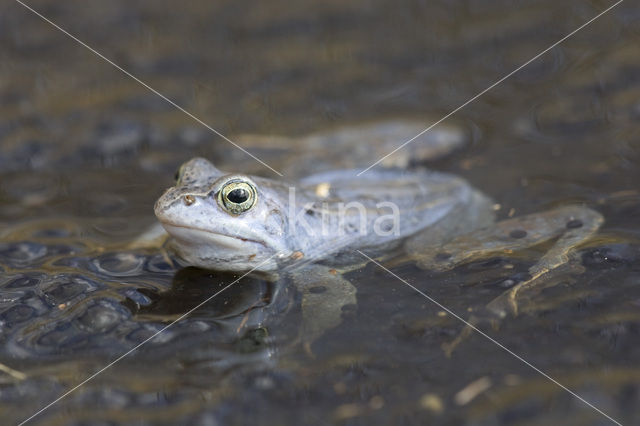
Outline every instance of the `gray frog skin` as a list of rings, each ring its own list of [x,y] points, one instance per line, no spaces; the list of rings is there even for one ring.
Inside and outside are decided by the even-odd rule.
[[[374,253],[443,220],[464,206],[479,202],[483,197],[460,178],[442,173],[421,171],[375,170],[356,178],[357,170],[344,170],[314,175],[301,180],[295,185],[277,180],[222,172],[205,159],[195,158],[181,166],[176,186],[166,191],[156,203],[155,212],[162,225],[173,238],[175,249],[188,264],[216,270],[274,272],[281,268],[283,262],[296,258],[336,265],[347,263],[355,250]],[[252,204],[245,210],[232,211],[221,198],[225,188],[232,188],[244,183]]]
[[[286,215],[287,188],[285,184],[270,181],[262,178],[223,173],[206,160],[201,158],[195,158],[183,165],[180,170],[176,186],[166,191],[155,204],[155,213],[163,227],[173,238],[173,247],[188,264],[216,270],[244,272],[254,269],[264,272],[275,271],[277,267],[276,260],[271,258],[277,253],[290,253]],[[228,211],[218,199],[221,189],[229,182],[234,183],[238,181],[245,182],[256,190],[255,203],[250,209],[239,214]]]
[[[356,249],[374,257],[392,251],[407,237],[429,228],[454,231],[456,226],[435,226],[439,223],[458,223],[462,213],[470,225],[491,210],[487,199],[461,179],[448,174],[423,171],[373,170],[357,178],[357,170],[342,170],[309,176],[292,185],[283,181],[222,172],[204,158],[194,158],[180,168],[175,186],[167,190],[155,204],[155,214],[172,239],[170,246],[187,264],[215,270],[262,273],[272,280],[283,278],[291,281],[302,295],[303,326],[302,338],[307,346],[328,329],[340,324],[343,305],[356,304],[355,287],[340,274],[366,263],[365,259]],[[242,185],[243,197],[235,198],[244,208],[235,208],[229,197],[238,185]],[[355,202],[363,209],[344,209]],[[393,210],[388,205],[395,206],[396,217]]]
[[[507,251],[513,251],[556,239],[550,250],[529,271],[531,278],[518,284],[490,304],[489,308],[500,317],[517,310],[516,297],[519,290],[536,282],[539,277],[570,260],[574,248],[596,232],[603,220],[597,212],[581,206],[566,206],[548,211],[494,223],[492,201],[460,178],[449,174],[421,170],[373,169],[358,177],[357,170],[341,170],[313,175],[292,183],[259,177],[225,173],[203,158],[194,158],[181,166],[175,186],[167,190],[155,204],[155,214],[172,239],[172,248],[187,264],[210,269],[240,272],[253,271],[267,275],[272,280],[285,278],[293,282],[302,296],[302,338],[306,348],[327,330],[339,324],[343,306],[356,303],[355,288],[341,274],[365,264],[366,260],[357,250],[375,258],[388,253],[404,243],[403,248],[422,268],[434,270],[445,270],[464,262]],[[381,203],[390,203],[397,207],[397,216],[393,216]],[[353,209],[346,211],[343,206],[357,201],[363,210]]]

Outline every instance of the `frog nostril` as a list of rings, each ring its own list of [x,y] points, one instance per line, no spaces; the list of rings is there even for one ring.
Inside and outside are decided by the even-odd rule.
[[[184,203],[188,206],[189,206],[195,203],[195,197],[192,195],[186,195],[183,197]]]

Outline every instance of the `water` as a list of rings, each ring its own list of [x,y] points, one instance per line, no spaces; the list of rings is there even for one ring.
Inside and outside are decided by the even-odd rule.
[[[7,424],[22,421],[234,280],[235,276],[192,269],[180,270],[162,251],[125,248],[153,220],[152,203],[171,182],[176,166],[198,154],[227,165],[238,157],[235,148],[14,2],[0,5],[0,251],[0,361],[18,372],[0,374],[0,406]],[[493,1],[453,1],[396,3],[387,1],[315,2],[143,2],[36,2],[33,7],[227,136],[245,133],[300,135],[341,124],[392,117],[442,117],[609,6],[609,2]],[[242,280],[34,419],[33,424],[390,424],[610,424],[606,418],[479,335],[472,335],[448,357],[441,347],[458,336],[464,325],[375,266],[370,265],[348,276],[358,289],[358,306],[345,311],[343,323],[313,345],[315,358],[290,347],[301,313],[293,293],[284,295],[282,304],[266,310],[272,288],[259,278]],[[640,321],[639,248],[640,70],[639,10],[631,1],[624,3],[457,113],[455,118],[473,133],[471,145],[430,166],[464,176],[500,204],[499,218],[539,211],[570,202],[584,202],[604,215],[606,222],[596,239],[580,250],[584,271],[559,271],[553,285],[528,295],[517,317],[509,317],[498,327],[482,326],[491,336],[622,423],[631,424],[639,415],[638,325]],[[526,270],[541,253],[533,249],[517,257],[471,263],[442,274],[423,271],[408,263],[393,271],[465,318],[504,291],[505,280]],[[274,177],[268,169],[243,159],[244,171]],[[267,158],[290,163],[285,151]]]

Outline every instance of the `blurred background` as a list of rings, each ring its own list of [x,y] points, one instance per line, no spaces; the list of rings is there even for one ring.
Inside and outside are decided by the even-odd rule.
[[[0,408],[6,421],[19,422],[228,283],[233,277],[193,269],[179,270],[159,252],[121,249],[155,220],[152,207],[181,163],[197,154],[247,173],[276,175],[18,3],[9,0],[0,5],[0,351],[0,362],[16,370],[0,377]],[[31,0],[28,5],[232,140],[246,133],[289,136],[289,149],[254,151],[276,168],[300,160],[294,138],[340,125],[399,117],[434,122],[612,5],[611,1],[386,1],[382,0],[326,1],[55,1]],[[219,298],[33,420],[34,424],[438,424],[610,424],[607,419],[478,335],[470,338],[449,359],[440,347],[460,333],[461,324],[371,265],[350,277],[358,288],[358,307],[345,314],[344,324],[318,341],[316,358],[280,352],[300,308],[262,309],[269,284],[255,279]],[[586,271],[578,277],[565,276],[530,304],[530,308],[490,332],[494,337],[622,423],[629,424],[639,416],[640,247],[638,243],[640,203],[640,7],[627,0],[472,103],[452,117],[468,134],[467,146],[429,167],[459,174],[496,200],[499,218],[538,211],[569,202],[584,203],[601,212],[607,221],[596,242],[581,252]],[[459,314],[482,305],[504,291],[503,259],[470,265],[437,275],[404,265],[396,270]],[[251,308],[263,315],[248,326],[241,319]],[[523,272],[533,263],[527,258],[509,262]]]

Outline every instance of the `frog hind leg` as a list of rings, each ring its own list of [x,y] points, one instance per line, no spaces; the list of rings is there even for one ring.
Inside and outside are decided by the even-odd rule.
[[[419,266],[425,269],[440,271],[446,271],[460,264],[476,260],[488,258],[497,254],[511,253],[558,238],[552,248],[528,271],[533,276],[538,276],[567,262],[574,247],[591,237],[601,226],[603,218],[598,212],[582,206],[566,206],[543,212],[536,213],[501,221],[494,224],[457,237],[435,250],[427,250],[422,254],[413,252]]]
[[[414,259],[425,269],[441,269],[438,255],[444,251],[439,248],[459,235],[467,235],[477,229],[484,229],[494,225],[495,221],[493,207],[493,201],[483,194],[474,190],[471,194],[467,203],[462,203],[453,207],[446,218],[407,238],[404,248],[408,255]],[[448,220],[452,217],[461,219],[457,220]],[[437,252],[438,256],[434,260],[433,256]]]
[[[585,242],[595,234],[605,220],[600,213],[585,207],[575,206],[569,206],[546,212],[550,215],[546,219],[549,225],[555,225],[557,230],[564,223],[563,231],[551,248],[543,255],[539,261],[528,270],[529,277],[511,288],[488,304],[487,309],[500,317],[504,317],[510,312],[516,316],[518,312],[517,296],[520,292],[541,283],[544,276],[560,267],[570,270],[576,270],[572,264],[576,257],[575,248]]]
[[[544,284],[546,274],[559,269],[576,270],[571,261],[576,259],[575,248],[585,242],[597,232],[603,222],[602,214],[583,206],[564,206],[556,209],[502,221],[489,228],[479,230],[467,235],[459,237],[442,247],[442,251],[434,256],[420,259],[422,267],[444,270],[449,269],[459,263],[486,257],[501,252],[509,252],[530,247],[557,238],[552,246],[528,272],[528,277],[487,304],[487,312],[494,320],[504,318],[509,314],[518,315],[518,294],[525,290]],[[454,348],[471,333],[472,329],[480,322],[480,316],[474,316],[456,339],[450,343],[443,346],[447,354],[451,354]]]
[[[329,330],[339,325],[342,321],[341,315],[344,306],[356,304],[356,288],[340,274],[332,268],[322,265],[311,265],[302,269],[290,273],[290,277],[302,296],[302,342],[307,353],[312,355],[311,344]]]

